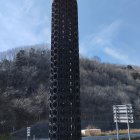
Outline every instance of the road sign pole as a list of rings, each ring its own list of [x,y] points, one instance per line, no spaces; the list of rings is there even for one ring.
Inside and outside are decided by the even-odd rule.
[[[34,134],[33,136],[33,140],[35,140],[36,139]]]
[[[130,133],[130,129],[129,122],[127,123],[128,129],[128,136],[129,140],[131,140]]]
[[[117,118],[117,111],[115,110],[116,121],[116,125],[117,135],[117,140],[119,140],[119,131]],[[116,107],[115,106],[115,108],[116,108]]]
[[[129,140],[131,140],[130,133],[130,128],[129,124],[128,111],[128,107],[127,109],[127,114],[126,112],[127,118],[127,122],[128,132],[128,136]]]
[[[119,131],[118,126],[118,122],[116,120],[116,124],[117,136],[117,140],[119,140]]]

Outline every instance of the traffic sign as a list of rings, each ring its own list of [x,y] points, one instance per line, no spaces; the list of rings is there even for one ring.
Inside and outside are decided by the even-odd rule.
[[[30,137],[30,133],[31,127],[27,127],[27,137]]]
[[[134,123],[134,121],[132,120],[118,120],[114,119],[114,122],[123,123]]]
[[[124,110],[118,110],[120,109],[116,110],[114,108],[113,113],[133,113],[133,111],[128,109]]]
[[[113,109],[123,109],[121,110],[128,109],[132,109],[132,107],[130,106],[126,107],[128,106],[123,106],[125,107],[113,107]]]
[[[118,127],[118,123],[127,123],[128,129],[128,134],[129,140],[130,140],[130,128],[129,123],[134,123],[133,116],[132,105],[130,104],[126,104],[128,105],[114,105],[113,107],[114,121],[116,123],[117,135],[117,140],[119,140],[119,134]]]
[[[128,104],[124,105],[113,105],[113,107],[123,107],[127,106],[127,107],[131,106],[132,108],[132,105],[131,104]]]
[[[133,117],[122,116],[118,117],[119,116],[114,116],[114,119],[121,120],[133,120]]]
[[[125,114],[114,114],[114,118],[115,116],[119,117],[123,117],[128,116],[129,117],[133,117],[133,114],[127,114],[129,115]]]

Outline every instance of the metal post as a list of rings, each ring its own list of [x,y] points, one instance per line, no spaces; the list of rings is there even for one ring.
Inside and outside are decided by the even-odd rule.
[[[119,131],[118,124],[117,115],[117,111],[115,110],[116,121],[116,125],[117,135],[117,140],[119,140]],[[116,110],[116,105],[115,108]]]
[[[128,129],[128,136],[129,140],[131,140],[130,133],[130,129],[129,122],[127,123]]]
[[[128,132],[128,136],[129,140],[131,140],[130,133],[130,128],[129,123],[128,112],[128,108],[126,104],[127,112],[126,111],[127,118],[127,122]]]
[[[119,131],[118,126],[118,122],[116,120],[116,124],[117,136],[117,140],[119,140]]]
[[[35,135],[33,135],[33,140],[35,140]]]

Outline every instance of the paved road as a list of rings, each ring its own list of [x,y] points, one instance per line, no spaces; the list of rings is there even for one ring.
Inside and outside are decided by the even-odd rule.
[[[101,136],[87,137],[81,139],[83,140],[104,140],[115,139],[116,137],[116,135],[111,135],[109,136]],[[131,137],[138,138],[140,138],[140,134],[131,134]],[[120,140],[122,138],[128,138],[128,137],[127,133],[126,135],[121,135],[119,136]],[[50,140],[48,139],[39,139],[42,140]]]
[[[100,136],[88,137],[81,139],[84,140],[104,140],[113,139],[114,138],[115,140],[116,136],[117,135],[111,135],[109,136]],[[131,137],[138,138],[140,138],[140,134],[131,134]],[[128,137],[127,133],[126,135],[121,135],[119,136],[120,140],[122,138],[128,138]]]

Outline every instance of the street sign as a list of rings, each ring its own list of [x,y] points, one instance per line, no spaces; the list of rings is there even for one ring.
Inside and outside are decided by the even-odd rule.
[[[134,121],[132,120],[118,120],[114,119],[114,122],[123,123],[134,123]]]
[[[130,104],[127,104],[123,105],[113,105],[113,107],[123,107],[127,106],[128,107],[133,106]]]
[[[130,106],[126,106],[122,107],[114,106],[113,109],[132,109],[132,107]]]
[[[124,114],[114,114],[114,119],[123,120],[133,120],[133,114],[128,115]]]
[[[30,137],[30,133],[31,127],[27,127],[27,137]]]
[[[116,110],[114,108],[113,113],[133,113],[132,110],[127,109],[125,110],[118,110],[120,109]]]
[[[120,117],[114,116],[115,121],[116,119],[119,120],[133,120],[133,117],[121,116]]]
[[[113,109],[113,113],[116,113],[114,114],[119,113],[132,113],[133,112],[132,109],[132,105],[128,104],[130,105],[117,105],[115,106],[114,104]]]
[[[115,116],[119,117],[123,117],[128,116],[129,117],[133,117],[133,114],[131,113],[127,115],[128,114],[124,113],[120,114],[116,112],[115,114],[114,112],[114,118]]]
[[[113,107],[114,121],[116,123],[117,135],[117,140],[119,140],[119,136],[118,123],[126,123],[128,127],[128,134],[129,140],[130,140],[130,128],[129,123],[134,123],[133,116],[132,105],[130,104],[126,104],[128,105],[114,105]]]
[[[132,109],[132,106],[130,106],[126,107],[128,106],[120,107],[115,106],[114,109],[116,109],[117,111],[117,109],[121,110]]]

